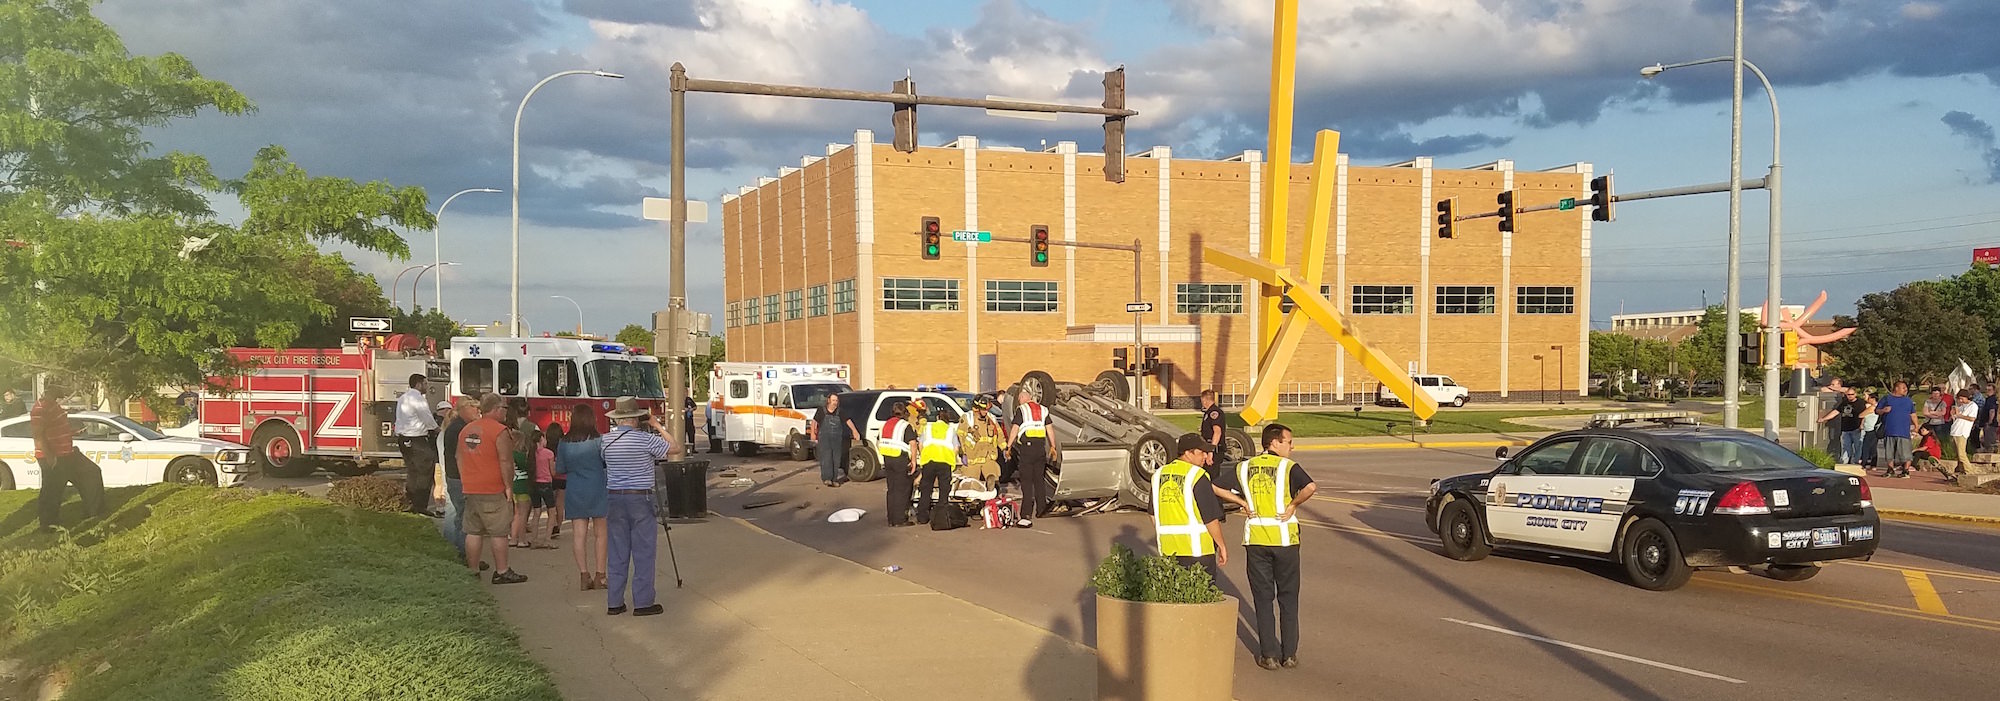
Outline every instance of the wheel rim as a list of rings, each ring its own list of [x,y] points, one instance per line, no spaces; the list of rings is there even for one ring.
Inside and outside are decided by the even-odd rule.
[[[1655,532],[1649,531],[1640,534],[1635,543],[1635,558],[1639,571],[1650,579],[1657,579],[1664,576],[1666,568],[1666,557],[1667,546],[1663,538]]]
[[[1247,446],[1233,436],[1225,436],[1223,449],[1224,459],[1232,463],[1248,458]]]
[[[850,475],[863,474],[867,471],[868,461],[862,457],[851,457],[848,463],[848,472]]]
[[[1023,379],[1020,385],[1023,390],[1027,391],[1036,402],[1043,402],[1045,398],[1044,389],[1039,379],[1035,377],[1028,377]]]
[[[191,463],[186,463],[175,470],[175,479],[177,483],[194,485],[207,484],[208,470],[205,466]]]
[[[1469,549],[1472,545],[1473,534],[1470,521],[1461,513],[1456,513],[1449,526],[1450,537],[1454,545],[1462,549]]]
[[[1139,463],[1141,469],[1149,480],[1162,466],[1168,462],[1166,446],[1158,441],[1147,441],[1141,444],[1139,451]]]
[[[292,456],[288,441],[280,437],[271,439],[265,446],[265,453],[269,462],[275,466],[282,466],[289,462]]]

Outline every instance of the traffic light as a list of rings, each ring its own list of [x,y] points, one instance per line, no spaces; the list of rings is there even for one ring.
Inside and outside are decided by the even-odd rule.
[[[1612,188],[1612,176],[1608,174],[1593,179],[1591,183],[1592,193],[1590,202],[1593,208],[1592,220],[1599,222],[1610,222],[1614,220],[1614,216]]]
[[[1104,126],[1105,137],[1104,146],[1105,165],[1104,171],[1106,182],[1121,183],[1125,180],[1124,158],[1125,152],[1125,118],[1121,116],[1106,116]],[[1102,107],[1121,110],[1125,108],[1125,69],[1121,66],[1106,73],[1103,83],[1106,92]]]
[[[921,218],[922,257],[926,260],[938,260],[941,256],[941,227],[939,218],[926,216]]]
[[[917,151],[918,129],[915,104],[896,104],[894,108],[892,120],[893,130],[893,146],[895,150],[910,153]],[[913,79],[907,77],[895,82],[892,87],[892,92],[908,95],[915,95]]]
[[[1739,338],[1739,363],[1745,365],[1760,365],[1762,360],[1761,333],[1753,332],[1743,332],[1738,334]]]
[[[1496,198],[1498,206],[1498,214],[1500,218],[1499,230],[1503,232],[1514,232],[1516,222],[1514,190],[1500,192]]]
[[[1143,351],[1144,356],[1142,368],[1144,373],[1149,374],[1157,372],[1159,365],[1159,348],[1156,346],[1146,346]]]
[[[1781,356],[1783,367],[1796,367],[1799,362],[1799,355],[1800,347],[1798,331],[1782,331],[1782,352]]]
[[[1129,363],[1129,348],[1120,347],[1113,350],[1113,369],[1123,372],[1127,370]]]
[[[1049,260],[1049,254],[1050,248],[1048,227],[1044,225],[1032,225],[1031,230],[1031,265],[1037,267],[1047,267]]]
[[[1456,216],[1456,197],[1438,201],[1436,205],[1438,226],[1437,233],[1438,238],[1447,239],[1454,238],[1454,227]]]

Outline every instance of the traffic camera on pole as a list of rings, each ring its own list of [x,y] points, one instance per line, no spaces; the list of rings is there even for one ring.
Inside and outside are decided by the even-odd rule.
[[[1500,192],[1496,198],[1498,206],[1498,216],[1500,217],[1499,230],[1503,232],[1514,232],[1516,224],[1516,215],[1515,194],[1513,190]]]
[[[1607,174],[1593,179],[1591,183],[1592,194],[1590,202],[1593,207],[1592,220],[1598,222],[1610,222],[1614,220],[1612,176]]]
[[[926,260],[938,260],[941,256],[941,226],[939,218],[927,216],[921,219],[922,258]]]
[[[1456,197],[1438,201],[1436,205],[1438,226],[1437,233],[1438,238],[1447,239],[1454,238],[1455,232],[1454,228],[1456,216]]]
[[[1049,254],[1050,248],[1048,227],[1044,225],[1032,225],[1031,230],[1031,265],[1035,267],[1047,267],[1049,262]]]

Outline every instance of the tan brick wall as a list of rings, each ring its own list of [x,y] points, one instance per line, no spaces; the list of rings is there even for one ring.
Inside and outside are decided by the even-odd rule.
[[[964,305],[974,302],[964,248],[945,241],[939,261],[922,260],[918,232],[921,216],[938,216],[945,234],[965,226],[964,174],[961,150],[926,147],[910,155],[882,146],[874,150],[874,205],[876,224],[875,279],[860,282],[875,289],[876,385],[905,387],[942,382],[967,387],[973,378],[967,377],[966,346],[968,319]],[[956,311],[889,311],[882,308],[880,293],[883,278],[953,279],[960,282],[960,309]]]
[[[858,272],[858,243],[855,206],[856,176],[855,150],[851,147],[833,154],[825,162],[829,170],[829,183],[832,233],[831,249],[827,252],[831,263],[829,278],[828,318],[823,319],[829,331],[827,341],[830,345],[816,352],[814,357],[826,357],[828,361],[847,364],[858,371],[861,362],[858,331],[859,312],[834,313],[833,282],[856,279]]]

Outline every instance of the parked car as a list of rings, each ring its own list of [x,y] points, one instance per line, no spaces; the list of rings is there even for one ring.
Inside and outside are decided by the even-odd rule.
[[[1412,375],[1411,380],[1413,385],[1430,396],[1437,405],[1444,406],[1463,407],[1469,400],[1469,390],[1453,381],[1450,377],[1443,375]],[[1402,406],[1403,402],[1392,393],[1386,386],[1378,387],[1377,405],[1386,406]]]
[[[75,432],[73,445],[101,467],[106,488],[170,482],[228,487],[244,484],[256,471],[246,446],[214,439],[164,435],[121,415],[92,411],[70,413]],[[29,416],[23,415],[0,421],[0,490],[41,488],[41,469],[35,457]]]

